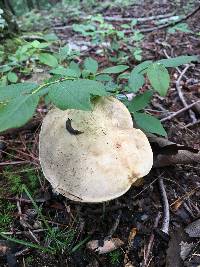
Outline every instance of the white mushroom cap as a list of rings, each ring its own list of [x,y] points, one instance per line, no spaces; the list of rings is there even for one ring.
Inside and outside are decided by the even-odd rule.
[[[145,176],[151,170],[153,163],[153,154],[148,140],[144,133],[138,129],[134,129],[131,116],[125,105],[118,100],[112,97],[101,97],[95,100],[93,111],[67,110],[63,111],[58,109],[51,110],[44,119],[41,130],[39,146],[40,154],[40,161],[44,175],[51,184],[55,190],[72,200],[83,202],[104,202],[118,197],[124,194],[138,178]],[[73,129],[84,132],[75,136],[66,129],[66,121],[70,118]]]

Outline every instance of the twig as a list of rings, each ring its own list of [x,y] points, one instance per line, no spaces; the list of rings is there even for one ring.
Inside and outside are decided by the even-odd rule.
[[[199,100],[195,102],[189,105],[188,105],[181,109],[176,112],[175,112],[167,117],[164,118],[159,121],[164,122],[166,122],[164,121],[170,120],[175,117],[186,111],[197,104],[198,103],[200,103],[200,100]],[[185,127],[187,127],[186,125]]]
[[[152,230],[151,236],[150,236],[147,248],[144,251],[144,260],[142,266],[143,267],[144,267],[148,266],[149,257],[153,246],[154,241],[154,237],[155,237],[154,233]],[[154,229],[158,227],[158,224],[161,217],[161,213],[159,211],[155,219],[154,225]]]
[[[146,29],[140,29],[140,32],[144,33],[151,32],[157,30],[163,29],[171,26],[174,26],[180,23],[181,22],[186,20],[194,15],[200,10],[200,6],[199,5],[196,9],[187,15],[174,22],[174,21],[167,23],[166,24],[155,27],[150,28]]]
[[[183,127],[183,129],[191,127],[200,123],[200,119],[198,120],[197,120],[194,122],[188,124]]]
[[[162,199],[163,205],[163,220],[162,227],[161,229],[164,233],[169,234],[169,223],[170,217],[169,208],[169,204],[165,188],[163,180],[163,178],[159,178],[159,183],[160,191]]]
[[[2,198],[10,201],[17,201],[25,203],[32,203],[32,201],[31,200],[17,197],[5,197],[7,198],[3,197],[0,197],[1,200]],[[43,199],[35,199],[35,202],[42,203],[43,203],[47,200]]]
[[[176,82],[176,88],[180,99],[184,107],[188,107],[188,105],[183,95],[180,84],[181,80],[183,76],[186,72],[190,66],[191,65],[186,65],[186,66],[181,73],[177,81]],[[192,119],[192,122],[196,122],[196,120],[195,113],[191,110],[189,110],[189,114],[191,119]]]
[[[12,231],[8,232],[1,232],[2,234],[7,235],[13,235],[13,234],[17,235],[21,235],[27,232],[25,231],[21,231],[13,232],[15,231]],[[37,230],[32,230],[32,232],[37,233],[43,232],[49,230],[47,229],[35,229]]]
[[[1,162],[0,165],[1,166],[13,165],[17,165],[31,163],[33,162],[26,160],[24,161],[19,161],[5,162]]]
[[[110,239],[112,237],[116,230],[119,224],[122,212],[123,211],[119,210],[118,215],[112,227],[109,231],[108,236],[104,239]]]
[[[129,22],[133,20],[137,20],[139,22],[143,22],[158,19],[170,18],[173,17],[174,13],[169,13],[171,14],[156,15],[154,16],[134,18],[126,17],[128,18],[116,17],[112,17],[106,16],[105,15],[104,20],[109,21],[125,22],[125,21]]]

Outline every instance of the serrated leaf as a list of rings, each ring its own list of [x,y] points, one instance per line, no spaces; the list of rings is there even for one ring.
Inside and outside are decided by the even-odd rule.
[[[24,125],[33,115],[39,101],[39,96],[35,95],[28,94],[26,95],[20,95],[13,99],[2,108],[1,107],[0,114],[0,132],[4,131],[11,128],[17,128]]]
[[[58,66],[58,62],[56,57],[48,53],[41,53],[38,58],[40,62],[44,64],[52,67],[56,67]]]
[[[126,65],[118,65],[116,66],[110,67],[105,69],[101,71],[101,73],[114,74],[120,73],[128,69],[130,67]]]
[[[150,115],[143,113],[135,112],[133,113],[134,119],[136,123],[139,127],[147,132],[158,134],[162,136],[166,136],[167,134],[160,121],[156,118]]]
[[[22,96],[27,94],[31,92],[32,90],[37,88],[37,84],[31,83],[16,83],[18,84],[14,84],[6,86],[0,86],[0,100],[1,102],[10,101],[12,99],[17,97],[18,96]]]
[[[107,93],[103,84],[93,80],[79,79],[81,80],[69,81],[65,81],[61,83],[49,86],[49,98],[51,99],[52,103],[62,110],[69,109],[91,110],[92,106],[90,101],[91,95],[96,96],[103,96],[107,95]]]
[[[166,59],[162,59],[156,62],[162,64],[166,67],[177,67],[183,64],[185,64],[189,63],[193,61],[198,61],[196,62],[200,61],[200,56],[193,55],[195,56],[180,56],[173,58]]]
[[[97,72],[98,68],[98,62],[90,57],[88,58],[86,58],[84,62],[84,65],[85,69],[89,71],[94,74]]]
[[[9,81],[12,83],[16,83],[18,79],[18,76],[13,72],[9,72],[7,75],[8,82]]]
[[[133,112],[141,110],[145,108],[149,103],[152,97],[153,93],[151,90],[149,90],[143,93],[144,94],[137,95],[137,96],[133,98],[133,100],[128,103],[128,108],[130,112]]]
[[[150,65],[147,70],[147,76],[152,86],[161,96],[165,96],[169,87],[170,79],[169,74],[167,70],[162,64],[158,63],[154,63]]]
[[[132,70],[130,74],[129,82],[128,80],[130,90],[128,91],[132,92],[136,92],[143,86],[145,82],[144,78],[142,74],[137,72],[134,70]]]

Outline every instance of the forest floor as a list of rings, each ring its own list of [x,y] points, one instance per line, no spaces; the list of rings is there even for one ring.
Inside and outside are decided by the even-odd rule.
[[[12,131],[0,136],[0,206],[1,210],[0,219],[0,228],[2,235],[0,242],[0,266],[48,267],[53,266],[86,267],[104,267],[111,266],[120,267],[143,266],[194,267],[200,266],[200,200],[200,167],[199,162],[194,163],[155,168],[138,184],[134,186],[122,197],[104,204],[81,204],[68,200],[52,191],[51,187],[42,174],[38,158],[38,139],[41,122],[47,111],[46,105],[41,104],[34,119],[24,128],[16,131]],[[178,30],[172,34],[167,33],[169,27],[144,32],[144,38],[140,44],[142,51],[142,60],[154,60],[181,55],[200,55],[200,10],[185,21],[190,31],[183,32]],[[153,114],[162,119],[183,108],[182,93],[187,106],[199,100],[200,94],[200,64],[190,64],[170,71],[171,85],[168,95],[164,98],[156,96],[153,100],[150,108]],[[163,122],[170,141],[195,149],[200,150],[200,104]],[[74,18],[66,16],[62,21],[58,16],[51,20],[52,29],[63,42],[81,48],[83,57],[89,55],[100,62],[101,67],[111,65],[106,57],[97,52],[99,47],[90,44],[90,39],[72,31],[71,26],[74,22]],[[128,18],[147,17],[172,13],[179,14],[183,7],[176,8],[171,0],[159,5],[156,1],[141,1],[141,3],[125,7],[99,8],[96,12],[111,18],[118,16]],[[119,246],[116,250],[102,254],[89,250],[86,245],[89,240],[98,240],[101,248],[108,237]],[[169,222],[169,230],[162,232],[163,222],[166,218],[166,210],[164,213],[163,194],[162,188],[158,185],[163,181],[169,206],[170,215]],[[154,19],[150,19],[138,25],[140,29],[149,29],[157,26]],[[48,248],[52,246],[57,249],[55,255],[42,247]],[[29,193],[21,191],[22,183],[26,185]],[[21,244],[8,239],[14,237],[18,240],[22,240]],[[133,66],[138,63],[133,60],[128,63]],[[121,22],[112,21],[116,27]],[[30,243],[36,244],[36,248],[30,247]],[[37,74],[30,79],[39,79]],[[186,228],[192,232],[189,237]],[[195,226],[190,224],[196,220]],[[12,265],[17,260],[18,265]],[[180,88],[179,93],[176,86]]]

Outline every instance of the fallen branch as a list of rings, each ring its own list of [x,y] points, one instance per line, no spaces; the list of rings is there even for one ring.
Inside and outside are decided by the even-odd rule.
[[[106,16],[105,15],[104,20],[109,21],[126,22],[131,22],[133,20],[137,20],[139,22],[143,22],[153,20],[168,18],[173,18],[174,13],[170,13],[168,14],[158,15],[146,17],[133,18],[127,17],[129,18],[116,17],[112,17]],[[175,15],[174,17],[176,17]]]
[[[174,26],[180,23],[181,22],[186,20],[194,15],[200,10],[200,6],[199,5],[196,9],[187,15],[174,22],[175,21],[172,21],[163,25],[161,25],[159,26],[146,29],[140,29],[140,32],[144,33],[151,32],[157,30],[159,30],[170,27],[170,26]]]
[[[188,124],[183,127],[183,129],[188,128],[189,128],[196,125],[200,123],[200,119],[196,121]]]
[[[144,251],[144,260],[142,264],[142,267],[146,267],[150,264],[148,264],[149,260],[149,258],[151,251],[153,247],[154,241],[155,236],[153,230],[152,233],[149,239],[148,245],[146,249]],[[158,227],[159,219],[160,221],[161,214],[159,211],[158,214],[156,218],[155,219],[154,225],[154,229]]]
[[[25,160],[23,161],[18,161],[4,162],[0,162],[0,166],[15,165],[19,165],[23,164],[32,163],[31,161]]]
[[[160,167],[171,166],[178,164],[189,164],[200,163],[200,151],[199,153],[195,153],[185,150],[179,150],[177,154],[174,155],[160,154],[155,157],[153,165],[154,168]]]
[[[188,105],[181,109],[176,112],[175,112],[167,117],[164,118],[160,120],[162,122],[166,122],[164,121],[170,120],[175,117],[176,117],[182,113],[193,107],[197,104],[200,103],[200,100],[199,100],[195,102],[189,105]]]
[[[183,76],[186,72],[190,66],[191,65],[187,65],[183,70],[180,75],[177,81],[176,82],[176,88],[180,99],[183,105],[183,106],[187,108],[188,106],[188,105],[185,99],[181,89],[180,83],[182,79]],[[192,122],[196,122],[196,120],[195,113],[191,110],[189,110],[189,113],[191,120],[192,118]]]

